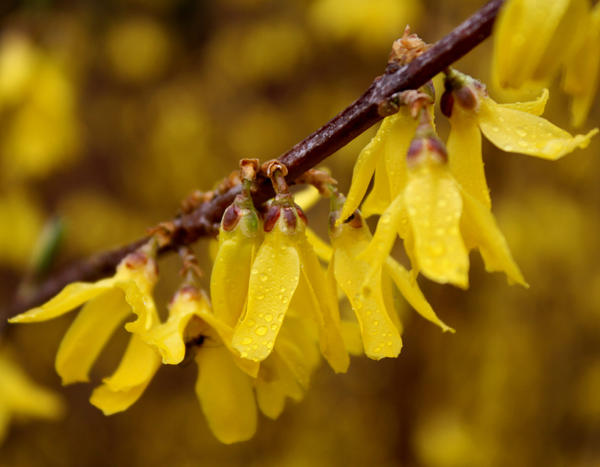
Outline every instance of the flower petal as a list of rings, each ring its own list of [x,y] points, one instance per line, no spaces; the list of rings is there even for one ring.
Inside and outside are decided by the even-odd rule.
[[[246,237],[241,229],[236,229],[232,232],[227,232],[221,229],[219,236],[219,248],[216,256],[211,274],[210,288],[214,314],[219,319],[231,326],[235,326],[243,311],[247,297],[248,285],[253,258],[256,253],[257,245],[255,239]]]
[[[407,107],[403,106],[397,113],[385,119],[382,128],[386,124],[385,131],[386,137],[384,150],[385,168],[385,173],[387,174],[390,197],[388,201],[402,193],[407,183],[407,171],[406,160],[409,147],[412,140],[414,138],[417,125],[416,119],[411,116]]]
[[[425,276],[440,283],[451,283],[463,288],[468,287],[468,254],[460,234],[459,225],[462,208],[462,201],[458,186],[450,174],[446,166],[428,165],[412,170],[404,197],[415,240],[414,249],[418,268]]]
[[[131,307],[126,303],[122,290],[112,289],[89,301],[78,314],[65,334],[57,352],[55,365],[57,373],[61,376],[63,385],[79,382],[89,382],[89,371],[107,342],[121,322],[131,313]]]
[[[377,162],[374,177],[373,187],[366,197],[361,207],[361,212],[365,218],[383,213],[391,200],[390,190],[388,176],[386,172],[386,162],[385,158],[380,157]]]
[[[544,88],[538,98],[531,101],[519,102],[496,104],[499,106],[506,108],[529,113],[537,116],[541,116],[544,112],[549,96],[549,92],[547,88]]]
[[[56,296],[41,306],[33,309],[9,319],[9,322],[13,323],[45,321],[55,318],[75,309],[82,304],[113,288],[115,282],[113,278],[109,278],[93,283],[76,282],[68,285]]]
[[[591,131],[587,134],[573,136],[543,118],[524,112],[500,106],[489,98],[483,98],[481,104],[479,115],[479,122],[481,130],[489,141],[506,152],[513,152],[555,160],[578,148],[585,148],[589,144],[591,137],[598,133],[597,129]]]
[[[296,237],[276,230],[266,235],[253,264],[249,280],[247,312],[236,328],[233,337],[233,345],[240,353],[242,357],[256,361],[263,361],[271,352],[291,299],[296,289],[300,275],[300,258],[291,238]]]
[[[210,428],[219,441],[229,444],[250,439],[256,431],[257,419],[256,406],[250,378],[239,370],[233,362],[227,349],[223,347],[206,347],[198,350],[196,357],[198,368],[198,376],[195,388],[197,396]]]
[[[505,3],[496,21],[494,33],[494,47],[492,64],[494,81],[502,87],[519,88],[533,79],[536,69],[539,65],[567,7],[570,0],[554,0],[550,2],[543,0],[512,0]]]
[[[322,354],[336,373],[345,373],[349,365],[349,356],[346,350],[341,333],[338,301],[334,290],[331,290],[329,283],[314,251],[306,239],[303,239],[297,244],[302,266],[301,271],[309,290],[315,301],[315,315],[319,329],[319,341]]]
[[[401,265],[391,258],[387,258],[385,270],[391,277],[403,296],[408,302],[422,317],[435,324],[441,327],[444,332],[449,331],[454,333],[454,329],[448,326],[442,321],[439,318],[428,302],[421,291],[414,275],[409,272]]]
[[[481,144],[481,136],[476,115],[456,106],[450,118],[451,128],[447,142],[448,158],[450,169],[455,179],[463,188],[486,206],[491,209],[491,201],[485,176]]]
[[[103,380],[103,384],[95,389],[90,398],[90,403],[103,411],[104,415],[109,415],[126,410],[140,397],[150,382],[160,365],[160,355],[151,347],[144,343],[139,335],[133,334],[125,353],[117,369],[113,375]]]
[[[491,212],[475,199],[468,194],[463,192],[463,217],[461,221],[461,229],[468,245],[478,246],[488,272],[499,271],[505,272],[509,280],[528,287],[519,268],[512,257],[506,241],[503,235],[499,229]]]
[[[366,247],[369,241],[360,228],[355,228],[344,224],[342,233],[335,240],[334,271],[337,282],[344,291],[350,302],[359,323],[365,354],[370,358],[377,360],[387,357],[397,357],[403,344],[398,330],[390,318],[389,313],[394,313],[395,309],[388,310],[384,301],[382,286],[381,267],[364,283],[371,268],[368,262],[357,259],[357,255]],[[367,291],[362,290],[366,287]]]
[[[338,225],[354,213],[359,206],[364,197],[376,167],[378,160],[383,157],[384,142],[387,135],[388,129],[384,124],[386,120],[385,118],[376,134],[371,140],[361,151],[354,165],[352,178],[350,188],[340,216],[337,221]]]

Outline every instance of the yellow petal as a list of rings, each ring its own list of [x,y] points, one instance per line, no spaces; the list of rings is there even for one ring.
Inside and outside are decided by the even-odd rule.
[[[585,148],[589,144],[591,137],[598,133],[597,129],[591,131],[587,134],[573,136],[543,118],[524,112],[500,106],[489,98],[482,98],[479,116],[479,122],[481,130],[487,138],[496,146],[504,151],[525,154],[553,160],[557,159],[578,148]]]
[[[342,336],[344,340],[345,345],[350,355],[357,356],[363,355],[363,346],[360,328],[357,321],[353,321],[341,320],[341,326]]]
[[[256,431],[257,419],[256,406],[250,378],[239,370],[233,362],[229,353],[224,347],[200,348],[196,355],[196,360],[198,367],[198,376],[195,388],[197,396],[210,428],[219,441],[229,444],[250,439]]]
[[[467,243],[478,247],[484,261],[487,272],[500,271],[505,272],[509,280],[528,287],[519,268],[513,259],[505,239],[503,235],[497,226],[494,218],[491,212],[475,199],[467,193],[463,193],[463,217],[461,221],[461,229]]]
[[[160,355],[151,347],[144,343],[139,335],[133,334],[125,353],[115,373],[109,377],[103,380],[103,384],[95,389],[90,398],[91,404],[102,410],[105,415],[109,415],[126,410],[139,399],[160,366]]]
[[[233,345],[240,353],[242,357],[257,361],[263,361],[271,352],[291,299],[297,286],[300,274],[300,261],[298,253],[293,243],[295,236],[279,231],[277,225],[273,231],[265,235],[264,241],[260,247],[252,267],[249,281],[247,310],[246,314],[236,327],[233,337]]]
[[[345,373],[349,365],[349,356],[346,350],[341,333],[337,295],[334,290],[331,290],[330,283],[327,279],[314,251],[305,238],[298,243],[298,251],[300,255],[302,267],[301,272],[315,301],[316,305],[314,309],[319,327],[319,341],[322,354],[336,373]]]
[[[384,212],[391,201],[390,189],[389,184],[388,175],[386,172],[386,158],[380,157],[377,162],[374,177],[373,187],[366,197],[361,207],[361,212],[364,217],[367,218],[373,215],[379,215]]]
[[[244,372],[255,379],[259,371],[260,364],[258,362],[242,358],[239,351],[233,347],[233,337],[234,329],[225,323],[215,317],[206,301],[202,300],[196,310],[196,314],[204,321],[216,331],[219,337],[231,353],[232,358],[238,367]]]
[[[309,185],[294,194],[294,202],[305,212],[312,208],[321,198],[320,194],[317,188]]]
[[[492,205],[485,176],[481,145],[481,136],[476,115],[456,106],[450,119],[451,128],[447,143],[450,170],[458,183],[469,193],[490,209]]]
[[[415,239],[414,250],[419,270],[428,278],[440,283],[450,283],[466,289],[468,285],[468,254],[460,234],[459,225],[462,208],[462,201],[458,186],[450,174],[447,166],[429,164],[412,170],[404,196],[409,217]]]
[[[407,171],[406,160],[409,147],[414,136],[417,127],[417,123],[416,119],[412,118],[407,107],[402,107],[397,113],[385,119],[382,128],[387,136],[385,142],[384,156],[385,162],[385,172],[388,178],[389,194],[388,202],[400,194],[405,188],[407,181]]]
[[[260,374],[258,378],[255,382],[256,396],[259,409],[269,418],[276,419],[282,412],[285,406],[286,397],[290,397],[298,402],[303,396],[304,392],[296,380],[293,374],[290,370],[278,355],[274,353],[262,365]]]
[[[84,303],[111,289],[114,285],[115,280],[111,278],[101,280],[95,283],[88,283],[78,282],[67,285],[59,294],[41,306],[30,310],[14,317],[8,321],[12,323],[45,321],[55,318],[73,310]]]
[[[454,333],[454,329],[448,326],[442,321],[439,318],[427,301],[419,287],[415,276],[408,271],[401,265],[391,258],[387,259],[385,267],[385,272],[390,275],[397,287],[408,302],[422,317],[435,324],[441,327],[444,332],[449,331]]]
[[[312,247],[319,258],[324,261],[329,262],[331,259],[333,252],[331,246],[326,243],[310,228],[306,227],[305,230],[306,237],[309,243]]]
[[[125,294],[125,299],[130,306],[133,312],[138,318],[134,321],[125,324],[126,330],[132,333],[137,333],[142,334],[152,328],[159,321],[155,303],[151,294],[153,283],[149,288],[147,284],[141,284],[137,281],[131,280],[126,281],[121,281],[117,282],[117,286],[122,289]]]
[[[192,317],[198,314],[198,299],[194,292],[188,293],[183,291],[179,291],[176,296],[174,301],[169,310],[169,315],[167,321],[152,327],[149,331],[142,335],[144,341],[158,350],[162,358],[162,363],[175,365],[180,363],[184,360],[186,351],[185,338],[185,330],[187,325]]]
[[[377,133],[365,147],[361,151],[355,163],[350,188],[339,218],[337,222],[338,225],[354,213],[359,206],[364,197],[371,179],[375,170],[378,160],[383,157],[384,142],[388,131],[388,126],[384,124],[386,120],[385,118]]]
[[[544,112],[549,96],[549,92],[547,88],[544,88],[540,94],[537,99],[531,101],[497,104],[499,106],[506,108],[529,113],[537,116],[541,116]]]
[[[566,66],[563,87],[565,91],[573,96],[571,107],[571,119],[574,126],[580,126],[585,121],[597,90],[600,71],[600,4],[596,4],[588,20],[584,33],[584,41],[571,57]]]
[[[89,301],[81,310],[63,337],[57,353],[55,365],[57,373],[61,376],[63,385],[79,382],[89,381],[89,371],[112,334],[131,312],[131,308],[125,301],[122,291],[114,288]]]
[[[357,255],[366,247],[368,240],[363,234],[362,230],[345,224],[342,232],[335,240],[334,269],[336,280],[348,298],[359,323],[365,354],[370,358],[378,360],[385,357],[396,357],[400,352],[402,344],[399,332],[388,314],[396,311],[386,309],[382,289],[381,268],[371,275],[371,279],[365,284],[370,268],[369,263],[363,260],[358,260]],[[363,293],[363,287],[368,287],[368,292]]]
[[[367,261],[371,266],[373,272],[380,268],[392,250],[396,237],[399,233],[406,236],[406,232],[408,225],[406,221],[407,217],[407,213],[404,206],[404,199],[402,194],[397,196],[387,208],[378,221],[374,236],[363,251],[357,252],[359,259]],[[366,244],[362,243],[363,247]]]
[[[221,229],[219,236],[219,249],[212,268],[210,286],[213,311],[216,317],[231,326],[235,326],[243,311],[247,296],[251,265],[258,245],[256,239],[246,237],[241,229],[235,229],[231,232],[227,232]]]
[[[35,384],[9,356],[2,352],[0,357],[0,441],[2,438],[3,424],[7,424],[12,414],[19,416],[28,416],[51,419],[59,417],[63,411],[63,405],[61,399],[49,390]]]
[[[494,27],[494,47],[492,59],[493,78],[496,83],[502,87],[519,88],[533,79],[535,73],[566,10],[570,0],[508,0],[503,6]]]

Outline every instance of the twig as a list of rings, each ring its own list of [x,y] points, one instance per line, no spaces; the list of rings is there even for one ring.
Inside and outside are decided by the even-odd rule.
[[[404,67],[390,61],[384,74],[376,78],[364,94],[330,121],[278,158],[288,169],[287,181],[292,182],[306,171],[312,168],[383,118],[378,111],[394,94],[406,90],[418,88],[470,51],[491,34],[493,23],[504,0],[492,0],[450,33]],[[44,302],[63,288],[67,284],[74,281],[93,281],[113,273],[116,266],[122,258],[145,242],[145,238],[130,244],[74,263],[52,275],[38,287],[35,293],[23,300],[15,301],[9,309],[5,310],[5,316],[10,316]],[[202,237],[215,235],[223,212],[241,190],[236,186],[201,204],[192,212],[183,214],[168,223],[173,231],[169,242],[161,248],[160,253],[176,250],[179,246],[191,244]],[[271,185],[266,179],[258,180],[258,188],[253,197],[256,204],[261,204],[274,195]]]

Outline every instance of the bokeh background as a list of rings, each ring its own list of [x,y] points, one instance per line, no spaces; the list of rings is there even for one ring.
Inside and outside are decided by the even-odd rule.
[[[106,418],[86,401],[93,387],[85,384],[62,388],[52,366],[56,348],[72,317],[1,330],[0,342],[34,381],[62,395],[67,409],[59,421],[15,420],[0,447],[0,466],[215,466],[571,466],[600,465],[600,235],[599,138],[588,147],[554,163],[500,152],[484,142],[486,168],[497,218],[531,288],[509,287],[501,274],[485,275],[479,255],[472,254],[471,287],[467,292],[422,281],[422,287],[438,314],[458,332],[447,335],[406,309],[403,351],[398,359],[378,362],[354,357],[348,375],[336,376],[325,366],[315,374],[305,401],[290,405],[278,421],[261,418],[255,439],[232,447],[220,444],[210,433],[194,394],[195,365],[162,368],[142,398],[127,412]],[[436,41],[485,2],[478,0],[227,0],[213,1],[191,0],[3,0],[0,5],[0,305],[4,308],[26,273],[33,248],[45,222],[58,215],[66,227],[58,264],[139,238],[149,226],[173,216],[181,200],[194,189],[208,189],[235,168],[240,157],[274,158],[350,104],[384,68],[391,42],[410,24],[426,41]],[[326,161],[342,188],[347,188],[354,158],[374,131],[368,132]],[[485,81],[489,75],[489,40],[460,62],[459,68]],[[93,371],[95,382],[113,371],[125,344],[125,333],[116,337]],[[176,258],[162,260],[158,302],[165,303],[178,283]],[[546,116],[568,129],[568,99],[552,89]],[[323,202],[308,214],[312,226],[324,235],[327,207]],[[595,108],[583,131],[600,124],[600,112]],[[202,258],[208,257],[205,241],[196,248]],[[446,135],[447,125],[440,120],[440,131]]]

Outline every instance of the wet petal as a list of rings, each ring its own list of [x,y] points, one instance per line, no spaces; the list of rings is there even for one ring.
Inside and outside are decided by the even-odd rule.
[[[518,102],[498,104],[496,105],[506,108],[529,113],[537,116],[541,116],[544,112],[549,96],[549,92],[547,88],[544,88],[538,98],[532,101]]]
[[[349,357],[345,348],[341,332],[337,295],[334,290],[331,290],[330,285],[312,247],[311,247],[305,239],[298,243],[298,251],[300,255],[302,267],[301,272],[316,303],[315,309],[319,332],[319,340],[322,354],[336,373],[345,373],[349,365]]]
[[[494,49],[492,58],[493,76],[496,83],[503,87],[519,88],[534,78],[535,73],[566,10],[570,0],[554,0],[550,2],[543,0],[511,0],[506,3],[501,10],[494,28]]]
[[[368,244],[360,243],[367,246],[363,251],[358,251],[358,258],[367,261],[371,266],[373,272],[381,267],[392,250],[397,235],[402,234],[406,236],[405,228],[408,226],[404,219],[408,217],[404,205],[404,200],[403,195],[398,195],[387,208],[378,221],[375,233],[372,239]]]
[[[65,334],[57,352],[55,365],[57,373],[61,376],[63,385],[79,382],[89,382],[89,371],[107,342],[117,328],[131,312],[131,308],[125,301],[122,291],[114,288],[89,301],[78,314]]]
[[[478,246],[488,272],[499,271],[505,272],[509,280],[528,287],[519,268],[512,257],[506,241],[503,235],[499,229],[491,212],[467,193],[463,193],[463,218],[461,222],[461,229],[468,245]]]
[[[294,236],[275,230],[272,233],[265,235],[265,239],[258,252],[251,271],[249,282],[247,312],[236,328],[233,337],[233,345],[240,353],[242,357],[257,361],[263,361],[271,352],[291,299],[297,286],[300,275],[300,261],[298,253],[293,243]]]
[[[389,274],[400,291],[409,304],[424,318],[433,323],[441,327],[444,332],[448,331],[453,332],[455,330],[443,323],[439,318],[425,298],[417,283],[415,275],[408,271],[401,265],[391,258],[386,261],[385,272]]]
[[[113,375],[103,380],[103,384],[94,390],[90,399],[91,404],[102,410],[105,415],[109,415],[126,410],[140,397],[150,382],[160,365],[160,355],[151,347],[144,343],[140,337],[134,334],[131,338],[125,353],[117,369]]]
[[[111,289],[114,285],[114,279],[110,278],[101,280],[95,283],[88,283],[78,282],[67,285],[59,294],[41,306],[31,309],[8,320],[12,323],[43,321],[53,319],[75,309],[79,306],[88,301]]]
[[[365,218],[383,213],[391,201],[391,197],[390,192],[388,176],[386,172],[386,159],[380,157],[377,162],[374,177],[373,187],[366,197],[361,207],[361,212]]]
[[[451,128],[447,142],[448,158],[450,169],[455,179],[463,188],[486,206],[491,209],[491,201],[485,176],[481,144],[481,136],[476,115],[463,110],[457,107],[450,118]]]
[[[231,326],[235,326],[243,311],[247,297],[248,285],[253,258],[256,253],[257,243],[254,239],[245,237],[241,229],[235,229],[232,233],[220,230],[219,248],[216,256],[211,274],[210,288],[214,314],[219,319]]]
[[[487,138],[496,146],[504,151],[525,154],[553,160],[557,159],[578,148],[587,148],[591,138],[599,131],[595,129],[586,134],[573,136],[543,118],[524,112],[500,106],[489,98],[483,98],[481,104],[479,115],[479,122],[481,130]]]
[[[400,194],[405,188],[407,181],[407,174],[406,159],[408,150],[415,133],[417,127],[417,123],[416,119],[412,118],[407,107],[402,107],[398,113],[386,118],[382,124],[382,128],[387,136],[385,143],[384,155],[385,163],[385,172],[388,178],[389,194],[388,202]]]
[[[378,160],[383,157],[384,143],[389,129],[385,124],[385,118],[376,134],[366,146],[361,151],[355,163],[350,188],[339,218],[337,222],[338,225],[354,213],[359,206],[364,197],[376,167]]]
[[[364,283],[371,267],[365,260],[357,260],[357,256],[366,245],[368,241],[361,233],[361,229],[356,229],[346,225],[344,230],[335,241],[334,268],[336,280],[348,298],[359,323],[365,354],[370,358],[378,360],[385,357],[395,357],[399,354],[402,344],[399,332],[388,314],[396,311],[386,309],[382,290],[381,277],[381,268],[371,275],[371,279]],[[369,289],[363,294],[363,287]]]
[[[185,357],[186,350],[185,341],[185,329],[191,318],[198,315],[198,299],[193,293],[189,293],[179,291],[176,296],[174,301],[169,310],[169,315],[166,322],[156,325],[143,335],[144,341],[158,350],[162,358],[162,363],[174,365],[182,362]]]
[[[219,441],[228,444],[248,440],[253,436],[256,430],[257,420],[256,406],[250,378],[239,370],[233,362],[229,353],[224,347],[200,348],[196,355],[196,360],[198,367],[198,376],[195,389],[198,398],[210,428]]]
[[[415,239],[414,250],[419,270],[427,277],[440,283],[451,283],[463,288],[468,286],[468,268],[469,264],[467,251],[460,235],[459,225],[462,208],[462,201],[458,186],[450,174],[446,166],[428,165],[411,172],[409,182],[405,191],[405,201]]]

